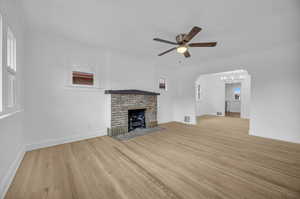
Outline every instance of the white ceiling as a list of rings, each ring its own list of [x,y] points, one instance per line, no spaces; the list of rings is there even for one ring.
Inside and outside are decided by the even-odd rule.
[[[158,37],[170,40],[174,40],[175,35],[182,32],[187,32],[195,25],[202,27],[202,32],[193,39],[194,42],[201,41],[218,41],[219,45],[214,48],[195,48],[190,50],[192,57],[189,61],[194,63],[218,57],[226,57],[261,49],[266,49],[284,42],[293,42],[300,33],[299,22],[300,0],[250,0],[246,1],[238,0],[179,0],[132,0],[128,1],[120,0],[22,0],[28,27],[41,29],[45,31],[53,32],[77,41],[93,45],[105,46],[139,55],[147,56],[167,61],[183,60],[181,55],[174,53],[157,58],[157,54],[173,46],[152,41],[153,37]]]

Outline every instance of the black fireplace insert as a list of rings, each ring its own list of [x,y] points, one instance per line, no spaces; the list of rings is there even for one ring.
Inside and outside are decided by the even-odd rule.
[[[134,110],[128,110],[128,132],[129,132],[137,128],[146,128],[145,117],[145,113],[146,109],[136,109]]]

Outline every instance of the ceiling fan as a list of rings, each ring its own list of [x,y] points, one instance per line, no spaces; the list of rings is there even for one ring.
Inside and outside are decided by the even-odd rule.
[[[174,45],[179,45],[166,51],[159,54],[157,55],[160,56],[161,56],[175,50],[177,50],[177,52],[183,54],[186,58],[191,57],[191,55],[188,50],[189,47],[215,47],[217,44],[217,42],[212,42],[196,43],[192,43],[188,44],[202,29],[199,27],[196,26],[192,28],[192,30],[187,34],[180,34],[176,36],[176,42],[168,41],[163,39],[157,38],[152,39],[159,42],[161,42]]]

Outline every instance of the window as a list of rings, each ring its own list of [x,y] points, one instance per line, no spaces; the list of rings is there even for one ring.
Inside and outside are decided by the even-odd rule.
[[[81,72],[77,71],[73,71],[72,74],[72,84],[75,85],[84,85],[93,86],[94,84],[94,75],[93,73]]]
[[[159,89],[166,90],[167,90],[167,86],[166,79],[164,78],[160,78],[159,81]]]
[[[2,63],[2,58],[3,52],[2,54],[3,47],[2,43],[3,37],[2,20],[2,17],[0,13],[0,114],[3,110],[3,90],[2,92],[3,86],[2,87],[3,79],[3,70],[2,66],[3,62]]]
[[[240,96],[241,90],[240,88],[235,88],[234,91],[234,99],[239,101],[240,100]]]
[[[10,108],[15,106],[16,104],[16,74],[17,70],[16,65],[16,39],[13,33],[9,27],[8,26],[7,33],[7,104]]]

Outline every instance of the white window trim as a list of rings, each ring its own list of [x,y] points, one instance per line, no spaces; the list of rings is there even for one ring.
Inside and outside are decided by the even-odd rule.
[[[9,26],[7,26],[6,45],[6,59],[7,57],[6,66],[6,106],[8,111],[15,111],[15,110],[17,106],[17,60],[16,54],[17,55],[16,49],[17,47],[17,40],[12,30]],[[12,41],[12,48],[13,49],[9,48],[8,47],[9,36]],[[8,77],[9,77],[9,75],[13,77],[14,78],[13,85],[11,83]],[[12,91],[14,93],[10,93],[10,88],[8,88],[8,84],[9,85],[13,86]],[[11,51],[11,56],[13,57],[8,57],[9,55],[8,49],[9,50]],[[12,102],[10,105],[9,99],[11,98]],[[9,63],[8,59],[10,59],[10,64],[7,63]]]
[[[3,119],[14,115],[24,111],[23,109],[17,109],[17,110],[6,113],[4,113],[4,112],[0,114],[0,119]]]
[[[4,81],[4,70],[3,57],[4,53],[3,48],[4,50],[3,41],[4,37],[3,36],[3,19],[1,13],[0,14],[0,104],[0,115],[4,113]]]

